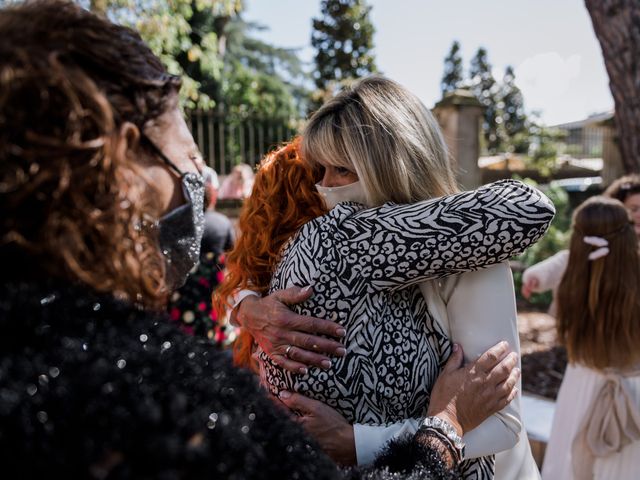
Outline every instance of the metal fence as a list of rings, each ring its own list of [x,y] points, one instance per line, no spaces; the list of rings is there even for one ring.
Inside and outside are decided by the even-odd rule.
[[[235,164],[246,163],[254,167],[266,153],[280,143],[289,140],[297,133],[299,121],[290,119],[277,118],[242,117],[231,115],[227,115],[212,111],[192,111],[187,113],[187,122],[205,160],[213,168],[221,175],[225,175],[229,173]]]

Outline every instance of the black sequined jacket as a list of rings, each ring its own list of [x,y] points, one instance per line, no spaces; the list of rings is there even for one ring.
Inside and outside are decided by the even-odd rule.
[[[45,285],[21,282],[2,282],[0,293],[0,465],[2,478],[94,478],[177,479],[204,478],[255,479],[280,478],[316,479],[348,477],[392,478],[386,469],[341,472],[302,431],[260,391],[251,373],[233,368],[225,354],[217,351],[204,340],[182,334],[165,316],[146,312],[106,295],[100,295],[82,287],[52,282]],[[439,463],[437,455],[431,455],[425,468],[420,460],[414,464],[410,478],[450,478]]]

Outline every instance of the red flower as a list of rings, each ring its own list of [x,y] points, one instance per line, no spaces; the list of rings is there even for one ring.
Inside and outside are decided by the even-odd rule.
[[[181,316],[181,312],[180,311],[177,307],[173,307],[170,311],[170,316],[171,320],[176,321],[178,321],[179,320]]]
[[[200,302],[197,307],[199,311],[205,311],[207,307],[207,306],[205,302]]]
[[[218,343],[223,343],[225,339],[225,333],[221,328],[217,328],[219,329],[216,329],[215,341]]]
[[[202,277],[200,277],[198,281],[198,283],[202,286],[206,288],[210,288],[211,287],[210,283],[206,278]]]

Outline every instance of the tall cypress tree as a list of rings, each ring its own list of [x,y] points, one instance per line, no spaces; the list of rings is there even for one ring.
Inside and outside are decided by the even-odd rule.
[[[463,73],[462,58],[460,52],[460,45],[458,41],[454,41],[444,61],[444,73],[441,82],[441,90],[444,97],[445,93],[453,91],[461,86],[463,79]]]
[[[504,132],[512,144],[516,135],[525,131],[527,127],[527,119],[524,108],[524,102],[522,93],[515,83],[515,75],[512,67],[507,65],[503,79],[499,104]]]
[[[491,153],[496,153],[500,150],[502,142],[498,126],[500,120],[497,105],[497,98],[499,87],[493,76],[486,49],[480,47],[471,61],[470,72],[471,86],[474,93],[485,108],[483,126],[483,131],[487,150]]]
[[[321,0],[321,18],[314,19],[311,43],[316,50],[315,60],[316,70],[313,74],[316,86],[322,90],[326,90],[330,82],[341,82],[345,80],[362,77],[377,70],[373,53],[373,37],[375,30],[369,18],[371,7],[366,4],[365,0]]]

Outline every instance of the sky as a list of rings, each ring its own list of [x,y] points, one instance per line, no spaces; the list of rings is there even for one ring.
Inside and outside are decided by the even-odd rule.
[[[461,43],[464,66],[467,70],[471,59],[479,47],[485,47],[496,78],[501,79],[507,64],[515,67],[516,83],[523,93],[526,109],[529,113],[537,111],[545,124],[552,125],[583,119],[592,114],[613,109],[613,102],[599,44],[593,30],[590,18],[582,0],[367,0],[372,7],[371,19],[376,29],[374,45],[378,69],[385,75],[399,82],[417,95],[430,108],[441,98],[440,87],[444,59],[454,39]],[[310,45],[312,18],[320,15],[320,0],[245,0],[244,19],[264,25],[268,30],[254,33],[258,37],[279,47],[300,48],[300,57],[312,66],[313,50]]]

